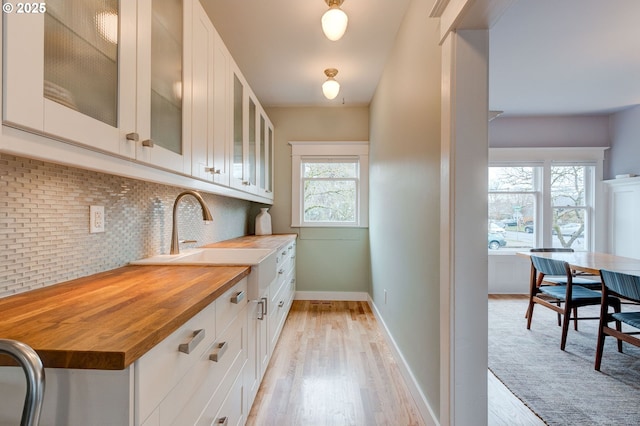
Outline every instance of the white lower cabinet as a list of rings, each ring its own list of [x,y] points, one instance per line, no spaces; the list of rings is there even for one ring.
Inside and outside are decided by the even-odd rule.
[[[295,293],[295,240],[280,247],[258,265],[253,265],[250,275],[239,282],[126,369],[110,371],[98,370],[46,369],[46,387],[40,425],[92,426],[117,426],[216,425],[241,425],[245,423],[287,316]],[[19,424],[26,387],[22,370],[18,367],[0,367],[0,424]]]

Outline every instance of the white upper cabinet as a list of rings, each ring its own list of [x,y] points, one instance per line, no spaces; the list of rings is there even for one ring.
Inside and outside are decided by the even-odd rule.
[[[155,166],[191,175],[191,92],[192,47],[191,26],[193,2],[189,0],[138,0],[138,63],[137,108],[139,141],[136,152],[136,159]]]
[[[260,202],[273,200],[273,127],[213,25],[199,0],[50,0],[44,5],[45,13],[5,14],[2,29],[3,59],[3,125],[43,136],[39,138],[11,129],[12,137],[0,143],[1,150],[85,168],[185,186]],[[59,146],[69,147],[68,143],[75,145],[73,156],[66,157]],[[19,148],[26,139],[39,148],[28,150]]]
[[[273,199],[273,160],[274,156],[273,147],[273,141],[274,133],[272,124],[264,112],[261,109],[258,122],[259,135],[257,149],[257,168],[258,172],[257,183],[257,194],[269,199]]]
[[[135,143],[127,139],[127,135],[136,133],[135,91],[136,85],[136,4],[132,1],[103,0],[90,2],[78,0],[51,0],[46,3],[46,14],[4,14],[4,96],[3,123],[127,157],[135,157]]]
[[[192,132],[192,164],[193,176],[228,187],[230,174],[230,154],[231,116],[230,111],[232,107],[229,80],[230,71],[229,67],[230,55],[202,6],[196,1],[194,5],[193,28],[193,49]]]

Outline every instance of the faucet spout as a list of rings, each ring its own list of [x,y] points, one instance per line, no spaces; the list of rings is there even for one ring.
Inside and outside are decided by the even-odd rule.
[[[179,254],[179,243],[177,225],[177,207],[180,201],[184,196],[188,195],[192,195],[197,200],[200,205],[202,209],[203,221],[212,221],[213,219],[212,215],[203,198],[198,192],[192,190],[188,190],[179,194],[176,198],[173,208],[173,218],[172,233],[170,254]]]

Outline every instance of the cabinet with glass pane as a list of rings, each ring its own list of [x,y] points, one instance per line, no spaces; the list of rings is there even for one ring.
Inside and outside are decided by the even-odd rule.
[[[76,0],[51,0],[46,3],[46,14],[4,14],[3,58],[5,71],[3,123],[11,126],[81,144],[127,157],[135,157],[135,144],[126,138],[133,139],[136,131],[135,91],[136,85],[136,45],[130,41],[136,39],[136,2],[119,2],[115,0],[86,1]],[[126,44],[120,40],[130,40]]]
[[[128,1],[106,0],[51,0],[46,3],[46,14],[4,14],[3,58],[5,69],[3,124],[128,158],[132,158],[174,171],[190,172],[189,137],[189,127],[182,124],[190,115],[190,80],[182,77],[190,75],[190,62],[183,59],[190,55],[190,33],[183,30],[185,19],[190,19],[190,1],[174,0],[148,0]]]
[[[245,192],[256,193],[256,155],[257,133],[257,103],[254,96],[236,64],[231,60],[231,70],[232,112],[231,118],[232,126],[231,153],[231,162],[232,170],[230,182],[231,186]]]
[[[221,39],[200,3],[197,0],[194,4],[193,35],[193,74],[192,123],[192,173],[194,177],[224,185],[229,185],[229,175],[228,136],[230,132],[229,112],[231,105],[227,80],[229,73],[229,61],[230,55]]]
[[[273,139],[274,135],[273,126],[266,114],[261,109],[259,116],[258,128],[259,130],[257,158],[258,178],[257,177],[258,195],[273,200],[273,174],[274,154]]]

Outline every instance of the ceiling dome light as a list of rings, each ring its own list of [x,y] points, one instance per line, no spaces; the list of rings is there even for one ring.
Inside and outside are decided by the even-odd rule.
[[[338,74],[338,70],[334,68],[329,68],[324,70],[325,75],[329,78],[322,84],[322,90],[325,97],[330,100],[334,99],[338,95],[340,88],[340,84],[333,78]]]
[[[337,41],[343,36],[346,30],[348,22],[348,17],[344,11],[340,9],[340,7],[344,0],[325,0],[329,7],[329,10],[324,13],[321,20],[323,32],[328,39],[332,41]]]

